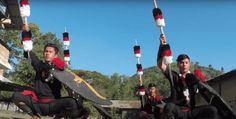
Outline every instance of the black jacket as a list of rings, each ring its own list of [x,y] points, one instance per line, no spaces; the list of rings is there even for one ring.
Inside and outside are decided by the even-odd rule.
[[[28,52],[24,52],[24,56],[27,58],[30,58],[31,64],[35,70],[36,72],[35,80],[34,81],[34,85],[35,91],[38,97],[41,98],[56,98],[56,99],[61,97],[60,91],[62,86],[60,82],[56,79],[55,78],[51,81],[47,81],[44,79],[47,79],[49,75],[49,71],[52,67],[51,65],[46,62],[44,62],[41,60],[39,60],[37,56],[31,51],[29,53],[30,56],[28,56]]]
[[[176,94],[174,94],[176,101],[175,99],[174,103],[180,106],[186,106],[192,108],[196,107],[195,106],[195,96],[197,92],[200,92],[201,94],[201,89],[199,84],[199,80],[195,74],[190,73],[186,74],[184,81],[181,78],[177,72],[173,71],[171,71],[173,78],[173,87],[170,87],[174,89]],[[164,75],[165,75],[171,84],[169,71],[168,67],[165,73],[164,71]],[[187,99],[185,95],[184,96],[184,92],[187,88],[188,89],[189,95],[189,103],[187,103]]]

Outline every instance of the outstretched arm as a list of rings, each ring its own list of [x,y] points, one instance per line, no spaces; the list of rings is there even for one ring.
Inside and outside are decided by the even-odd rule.
[[[40,66],[41,68],[42,61],[38,59],[39,58],[35,55],[36,54],[31,51],[26,52],[28,51],[24,51],[24,57],[28,59],[35,70],[39,70]]]
[[[157,64],[159,68],[160,68],[162,72],[166,72],[167,68],[167,65],[171,63],[172,63],[172,55],[169,44],[166,43],[166,39],[163,33],[162,35],[161,33],[160,38],[160,45],[157,58]]]

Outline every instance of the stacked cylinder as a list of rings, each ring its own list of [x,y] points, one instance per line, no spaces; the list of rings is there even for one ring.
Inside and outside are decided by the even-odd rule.
[[[156,23],[156,24],[160,29],[161,34],[165,34],[164,33],[163,27],[165,27],[165,22],[162,12],[160,8],[158,8],[157,3],[157,1],[155,0],[153,0],[154,4],[154,8],[152,12],[153,12],[154,19]]]
[[[65,31],[63,34],[63,38],[64,52],[64,60],[67,65],[68,67],[70,63],[70,55],[69,46],[70,44],[69,33]]]
[[[138,94],[141,96],[145,95],[145,89],[142,83],[143,83],[142,79],[143,71],[141,61],[140,63],[141,53],[140,46],[138,45],[136,45],[133,47],[135,56],[137,60],[136,69],[137,67],[137,74],[139,82],[139,85]]]

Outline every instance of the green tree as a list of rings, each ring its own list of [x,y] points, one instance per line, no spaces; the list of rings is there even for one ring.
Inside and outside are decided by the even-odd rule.
[[[79,70],[71,70],[75,73],[91,85],[95,88],[97,92],[98,92],[103,96],[109,98],[110,96],[109,90],[108,90],[110,82],[111,81],[108,76],[103,75],[100,73],[95,71]]]

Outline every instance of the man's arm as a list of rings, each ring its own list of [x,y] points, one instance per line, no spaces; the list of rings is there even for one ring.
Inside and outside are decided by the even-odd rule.
[[[26,52],[25,50],[24,52],[24,57],[28,59],[35,70],[39,70],[40,66],[41,68],[42,62],[42,61],[38,59],[38,58],[35,54],[34,52],[30,51]]]
[[[160,36],[160,45],[157,58],[157,64],[159,68],[160,68],[163,73],[165,73],[167,69],[167,65],[171,63],[172,63],[172,55],[169,44],[166,43],[166,39],[164,35],[162,33]]]
[[[171,94],[170,99],[174,102],[176,102],[177,96],[176,98],[176,93],[174,80],[176,80],[178,75],[178,74],[172,71],[170,65],[172,62],[172,57],[173,59],[172,54],[170,48],[170,47],[166,42],[166,40],[164,34],[161,34],[160,37],[160,45],[157,58],[157,64],[158,66],[169,81],[171,89]]]

